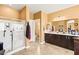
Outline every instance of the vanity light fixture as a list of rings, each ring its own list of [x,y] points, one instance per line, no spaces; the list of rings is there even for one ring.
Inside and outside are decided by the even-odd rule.
[[[55,17],[52,21],[57,21],[66,20],[66,17],[64,16],[59,16]]]
[[[74,23],[74,20],[70,20],[66,23]]]

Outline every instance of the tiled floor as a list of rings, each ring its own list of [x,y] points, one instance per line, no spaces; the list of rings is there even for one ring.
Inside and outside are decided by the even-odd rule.
[[[74,55],[74,52],[71,50],[67,50],[69,49],[62,48],[58,46],[49,44],[47,43],[43,44],[39,44],[34,42],[33,44],[33,41],[30,45],[31,47],[27,49],[22,50],[12,55]]]

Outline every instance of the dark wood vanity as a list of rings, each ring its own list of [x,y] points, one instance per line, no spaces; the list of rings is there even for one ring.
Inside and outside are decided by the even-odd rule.
[[[45,42],[48,43],[56,45],[62,47],[72,50],[74,50],[74,36],[65,35],[55,34],[45,33]]]
[[[79,38],[75,38],[74,41],[74,53],[75,55],[79,55]]]
[[[79,55],[79,35],[75,35],[65,34],[53,33],[45,33],[45,42],[48,43],[52,44],[65,48],[69,49],[73,51],[74,51],[75,56],[76,55]]]

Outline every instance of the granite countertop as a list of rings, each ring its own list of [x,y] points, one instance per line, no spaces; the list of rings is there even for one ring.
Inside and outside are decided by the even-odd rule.
[[[63,35],[71,36],[78,37],[79,40],[79,35],[74,35],[66,33],[62,33],[52,32],[46,32],[44,33],[52,34]]]

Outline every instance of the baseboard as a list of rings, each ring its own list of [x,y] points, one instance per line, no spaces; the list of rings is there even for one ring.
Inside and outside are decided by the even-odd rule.
[[[10,52],[5,54],[6,55],[11,55],[19,51],[24,49],[25,47],[26,46],[19,48]]]
[[[27,49],[31,47],[32,46],[26,46],[25,48]]]
[[[39,44],[45,44],[45,41],[43,41]]]

